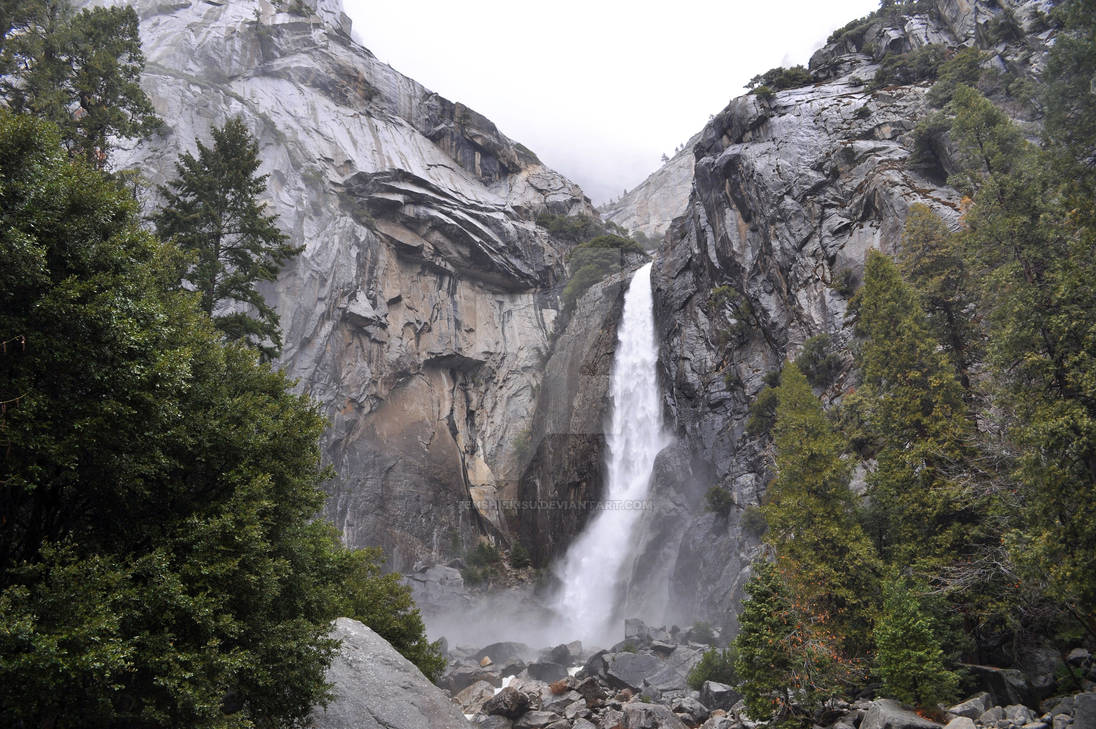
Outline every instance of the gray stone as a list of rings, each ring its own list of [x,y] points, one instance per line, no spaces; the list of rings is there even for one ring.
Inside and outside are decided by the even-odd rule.
[[[488,656],[496,664],[502,664],[524,660],[531,655],[531,650],[527,644],[516,642],[499,642],[487,646],[475,653],[472,657],[477,662]]]
[[[561,718],[559,715],[553,712],[535,710],[533,711],[528,711],[515,721],[513,725],[515,729],[539,729],[542,727],[546,727]]]
[[[698,723],[706,721],[709,717],[711,712],[706,705],[694,698],[690,697],[682,697],[673,700],[670,704],[671,710],[676,714],[686,714],[693,722]]]
[[[597,680],[592,675],[583,680],[576,686],[576,690],[584,699],[588,705],[592,705],[596,702],[604,698],[606,694]]]
[[[660,704],[655,704],[639,702],[630,702],[623,707],[624,720],[622,726],[626,729],[686,729],[685,724],[666,707]]]
[[[945,729],[976,729],[976,725],[972,719],[966,716],[958,716],[945,725]]]
[[[542,700],[540,708],[544,710],[566,715],[566,711],[568,707],[577,702],[584,705],[585,701],[577,691],[570,690],[560,694],[551,694]]]
[[[543,660],[569,667],[572,663],[572,656],[569,647],[564,644],[560,644],[549,650],[543,654]]]
[[[546,661],[529,664],[526,669],[531,678],[549,683],[566,678],[568,674],[565,666],[555,663]]]
[[[1079,667],[1084,667],[1091,663],[1092,659],[1091,653],[1086,648],[1078,647],[1071,650],[1067,656],[1066,661],[1070,666]]]
[[[1096,729],[1096,693],[1088,692],[1074,696],[1074,709],[1072,725],[1073,729]]]
[[[571,722],[566,719],[560,719],[552,723],[547,726],[546,729],[571,729]]]
[[[948,712],[955,715],[969,718],[973,720],[978,718],[987,710],[988,706],[989,694],[985,692],[981,692],[949,708]]]
[[[489,715],[496,715],[505,717],[509,719],[516,719],[528,711],[530,703],[527,695],[511,686],[507,686],[483,704],[482,711]]]
[[[993,706],[981,714],[978,719],[978,723],[985,725],[989,725],[993,724],[1004,719],[1005,715],[1004,709],[1000,706]]]
[[[1057,714],[1052,717],[1052,729],[1065,729],[1072,724],[1072,717],[1067,714]]]
[[[1050,725],[1046,722],[1037,720],[1026,723],[1021,726],[1021,729],[1050,729]]]
[[[1019,726],[1032,722],[1035,718],[1035,713],[1029,708],[1021,704],[1010,705],[1005,707],[1005,718],[1013,724]]]
[[[604,678],[609,687],[619,689],[628,688],[636,692],[640,691],[644,686],[645,679],[658,673],[663,667],[662,661],[653,655],[645,653],[625,653],[607,654]]]
[[[1052,716],[1063,714],[1072,715],[1074,710],[1074,699],[1071,695],[1066,697],[1063,697],[1056,702],[1050,712]]]
[[[632,641],[638,644],[642,644],[648,641],[649,637],[649,630],[647,625],[642,620],[634,618],[625,619],[625,640]]]
[[[486,715],[480,714],[472,720],[477,729],[512,729],[512,724],[511,720],[501,716],[493,715]]]
[[[589,716],[590,712],[585,699],[579,699],[565,707],[563,713],[566,719],[573,721],[579,718],[584,718]]]
[[[1023,672],[1015,669],[1004,669],[990,666],[976,665],[963,665],[982,689],[991,695],[992,703],[1001,706],[1020,704],[1031,706],[1038,706],[1038,696],[1029,683]]]
[[[623,712],[617,709],[610,708],[603,712],[599,718],[597,724],[598,729],[619,729],[624,720],[624,716]]]
[[[421,672],[382,638],[365,625],[347,618],[340,618],[334,622],[332,637],[341,641],[340,647],[327,671],[326,680],[332,684],[334,697],[326,706],[313,709],[311,719],[316,729],[466,729],[470,726],[457,706],[442,691],[423,676]]]
[[[456,694],[468,687],[480,681],[485,681],[495,687],[501,686],[501,677],[496,672],[477,666],[459,666],[445,673],[439,682],[442,687],[448,689],[451,693]]]
[[[722,709],[729,710],[743,697],[733,687],[718,682],[706,681],[702,685],[699,698],[701,703],[710,709]]]
[[[457,693],[453,698],[461,707],[465,714],[473,714],[477,713],[486,701],[495,695],[495,687],[485,681],[477,681],[477,682]]]
[[[572,724],[572,729],[599,729],[596,725],[592,723],[585,718],[579,718]]]
[[[940,725],[924,718],[905,708],[897,702],[889,699],[881,699],[872,702],[871,706],[861,723],[860,729],[938,729]]]

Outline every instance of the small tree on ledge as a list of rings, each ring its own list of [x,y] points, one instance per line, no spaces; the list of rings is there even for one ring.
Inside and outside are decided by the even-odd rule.
[[[160,236],[174,238],[179,247],[194,256],[182,278],[201,294],[201,307],[230,341],[242,341],[258,349],[267,360],[278,356],[282,345],[278,316],[256,289],[257,280],[274,281],[285,263],[303,249],[291,246],[278,226],[277,215],[266,213],[266,203],[257,200],[266,190],[267,175],[259,175],[258,145],[239,118],[230,119],[222,128],[212,129],[213,147],[208,147],[197,140],[198,155],[184,153],[176,163],[177,178],[159,189],[166,206],[153,218]],[[242,303],[247,309],[215,315],[223,304]]]

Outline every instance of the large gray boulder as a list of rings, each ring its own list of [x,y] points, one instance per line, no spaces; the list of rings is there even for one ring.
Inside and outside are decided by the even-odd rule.
[[[872,702],[871,707],[860,725],[860,729],[939,729],[941,725],[924,718],[905,708],[897,702],[889,699],[883,699]]]
[[[333,684],[334,697],[327,706],[314,708],[311,717],[315,729],[467,729],[471,726],[456,705],[409,661],[401,655],[386,641],[362,623],[348,618],[340,618],[335,621],[332,637],[341,641],[341,646],[327,672],[326,679]]]
[[[624,720],[622,726],[626,729],[686,729],[686,725],[665,706],[658,704],[654,704],[638,702],[631,702],[623,706]]]
[[[1096,729],[1096,693],[1087,693],[1079,694],[1074,697],[1074,710],[1073,729]]]
[[[661,660],[650,654],[624,652],[605,656],[606,666],[604,677],[607,684],[613,688],[620,689],[627,688],[637,692],[645,686],[645,680],[659,672],[663,665]]]

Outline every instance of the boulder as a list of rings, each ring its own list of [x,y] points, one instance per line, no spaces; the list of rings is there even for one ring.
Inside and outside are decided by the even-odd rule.
[[[386,641],[362,623],[346,618],[335,620],[332,637],[342,642],[326,674],[326,680],[333,685],[333,697],[326,707],[314,707],[311,716],[312,725],[317,729],[465,729],[470,726],[457,705]]]
[[[912,711],[906,709],[896,701],[885,699],[881,699],[871,703],[871,707],[862,721],[860,729],[938,729],[940,725],[922,717]]]
[[[985,692],[981,692],[948,709],[948,712],[954,715],[962,717],[966,717],[973,720],[981,716],[988,708],[989,694]]]
[[[711,713],[705,704],[692,697],[682,697],[673,700],[670,704],[671,710],[676,714],[685,714],[691,723],[698,724],[707,720]]]
[[[596,725],[584,718],[578,718],[572,725],[572,729],[599,729]]]
[[[605,692],[597,680],[593,676],[589,676],[578,684],[575,690],[585,699],[587,706],[591,706],[605,697]]]
[[[722,709],[729,710],[743,697],[729,685],[711,681],[704,681],[700,691],[700,702],[710,709]]]
[[[1027,707],[1021,704],[1016,704],[1005,707],[1005,717],[1008,721],[1017,726],[1022,726],[1031,722],[1035,719],[1035,713]]]
[[[1096,729],[1096,693],[1088,692],[1076,695],[1074,698],[1073,729]]]
[[[649,638],[649,630],[645,623],[641,620],[633,618],[625,619],[625,640],[630,641],[638,645],[646,643]]]
[[[945,727],[945,729],[976,729],[976,726],[974,722],[971,718],[964,716],[958,716],[950,721]]]
[[[485,681],[478,681],[459,692],[453,698],[461,707],[465,714],[473,714],[477,713],[486,701],[495,695],[495,688],[489,683]]]
[[[981,689],[990,694],[993,704],[1002,706],[1018,704],[1023,704],[1027,706],[1038,706],[1038,696],[1034,691],[1021,671],[1014,669],[1005,669],[989,666],[970,664],[963,665],[979,685]]]
[[[516,719],[526,713],[530,704],[530,700],[526,694],[512,687],[508,686],[488,700],[482,705],[482,710],[485,714],[501,716],[510,719]]]
[[[998,722],[1004,720],[1004,709],[999,706],[993,706],[981,714],[978,719],[978,724],[989,725],[995,724]]]
[[[572,655],[569,647],[564,644],[560,644],[549,650],[544,652],[543,656],[543,660],[549,662],[559,664],[565,666],[570,666],[572,662]]]
[[[703,654],[698,650],[685,646],[677,646],[669,655],[662,659],[662,663],[658,670],[646,678],[646,683],[648,687],[656,689],[662,693],[688,690],[687,678],[690,671],[700,660]]]
[[[502,716],[492,715],[485,715],[481,714],[474,719],[474,726],[478,729],[512,729],[512,721]]]
[[[687,729],[685,724],[665,706],[658,704],[653,704],[638,702],[630,702],[623,707],[624,720],[622,726],[626,729]]]
[[[622,724],[624,720],[624,715],[622,711],[610,708],[603,712],[597,723],[597,729],[618,729]]]
[[[500,642],[486,646],[472,656],[478,662],[485,658],[490,658],[495,664],[503,664],[523,660],[531,656],[532,652],[527,644],[516,642]]]
[[[515,721],[513,725],[514,729],[538,729],[546,727],[562,718],[557,713],[536,710],[534,711],[528,711]]]
[[[497,673],[478,666],[458,666],[443,676],[439,682],[442,688],[448,689],[454,695],[468,687],[480,681],[485,681],[496,687],[501,686],[501,677]]]
[[[544,661],[530,664],[525,668],[529,676],[537,680],[544,681],[549,683],[563,679],[568,676],[566,668],[558,663]]]
[[[593,676],[604,677],[606,668],[606,662],[605,658],[608,652],[604,650],[600,650],[588,658],[583,667],[583,671],[587,677]]]
[[[653,655],[646,653],[630,653],[626,652],[606,655],[605,681],[610,687],[619,689],[629,688],[637,692],[645,686],[645,680],[659,672],[663,667],[662,661]]]
[[[1091,664],[1092,660],[1091,653],[1086,649],[1078,646],[1070,651],[1066,658],[1066,663],[1074,667],[1085,667]]]

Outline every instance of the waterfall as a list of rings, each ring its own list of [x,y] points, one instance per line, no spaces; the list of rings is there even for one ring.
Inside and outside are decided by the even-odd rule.
[[[607,450],[604,501],[556,568],[562,585],[555,598],[555,609],[572,634],[589,644],[610,645],[618,617],[615,613],[627,581],[635,529],[646,506],[650,479],[656,455],[669,442],[662,425],[656,375],[658,348],[654,330],[653,299],[650,280],[652,264],[648,263],[636,271],[626,292],[611,375],[612,416],[606,434]]]

